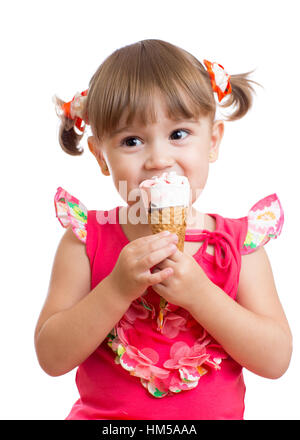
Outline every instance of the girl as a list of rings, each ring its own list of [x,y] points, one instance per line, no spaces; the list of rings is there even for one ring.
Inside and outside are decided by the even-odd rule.
[[[67,154],[77,155],[83,153],[78,144],[88,123],[93,133],[88,139],[88,147],[97,160],[104,175],[111,176],[117,189],[128,205],[107,211],[91,210],[60,186],[55,195],[56,216],[66,231],[58,247],[53,266],[48,295],[36,326],[35,347],[41,367],[52,376],[62,375],[78,366],[76,381],[80,396],[66,419],[243,419],[245,389],[242,372],[243,367],[263,377],[278,379],[288,368],[292,350],[292,336],[277,294],[271,267],[263,245],[280,234],[283,222],[283,213],[279,199],[273,194],[257,202],[244,217],[232,219],[216,214],[201,214],[192,206],[207,182],[209,164],[217,160],[225,122],[215,119],[216,108],[215,95],[223,108],[234,109],[227,120],[232,121],[243,117],[251,107],[253,88],[247,74],[229,76],[221,65],[204,60],[204,65],[185,50],[160,40],[144,40],[117,50],[103,62],[91,79],[88,90],[77,94],[67,103],[55,98],[62,122],[60,133],[60,145]],[[143,205],[136,203],[140,182],[172,171],[189,179],[192,194],[188,213],[184,252],[177,250],[177,236],[170,233],[152,234]],[[160,297],[166,301],[163,308]]]

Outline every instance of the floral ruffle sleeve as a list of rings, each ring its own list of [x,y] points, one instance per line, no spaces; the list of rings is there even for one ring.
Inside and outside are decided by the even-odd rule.
[[[248,214],[248,227],[245,240],[242,247],[241,254],[245,255],[253,252],[260,247],[265,245],[271,238],[277,238],[281,233],[284,221],[284,213],[278,197],[276,194],[272,194],[258,201],[250,210]]]
[[[87,231],[87,217],[88,211],[86,207],[76,198],[62,188],[58,186],[54,199],[54,201],[56,216],[63,227],[66,228],[71,225],[73,231],[76,236],[84,243],[86,243]]]

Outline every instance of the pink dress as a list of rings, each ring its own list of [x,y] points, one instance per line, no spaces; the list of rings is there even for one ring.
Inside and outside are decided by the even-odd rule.
[[[142,296],[132,302],[128,310],[99,346],[77,369],[76,382],[80,397],[71,409],[67,419],[86,419],[111,420],[115,419],[174,420],[243,419],[245,387],[241,368],[185,309],[169,304],[161,310],[159,295],[150,287]],[[237,293],[241,263],[241,256],[252,252],[280,234],[283,223],[283,211],[276,193],[262,199],[251,208],[247,216],[236,219],[225,218],[217,214],[208,214],[216,219],[216,231],[200,230],[187,230],[185,241],[203,241],[203,245],[193,256],[209,278],[234,300]],[[76,236],[85,244],[91,270],[91,290],[110,274],[123,247],[129,243],[119,222],[119,207],[106,211],[87,210],[81,202],[59,186],[55,198],[56,215],[63,227],[71,226]],[[209,244],[214,245],[215,255],[209,254],[206,250]]]

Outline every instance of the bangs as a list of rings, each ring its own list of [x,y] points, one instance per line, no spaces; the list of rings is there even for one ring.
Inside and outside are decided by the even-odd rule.
[[[144,40],[116,51],[104,61],[90,81],[87,103],[87,110],[89,122],[96,137],[100,140],[104,137],[109,135],[118,128],[121,117],[126,117],[125,124],[130,125],[135,121],[143,125],[156,122],[155,102],[158,95],[164,101],[167,118],[176,120],[181,119],[197,118],[211,114],[214,118],[216,106],[209,79],[205,70],[201,63],[189,53],[175,46],[160,40]]]

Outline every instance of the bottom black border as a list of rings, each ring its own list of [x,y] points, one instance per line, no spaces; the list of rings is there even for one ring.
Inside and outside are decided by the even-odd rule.
[[[177,421],[171,420],[100,420],[86,421],[80,420],[76,421],[62,420],[17,420],[13,421],[3,421],[3,429],[7,427],[10,433],[14,432],[7,424],[16,423],[18,430],[22,430],[22,436],[27,435],[31,438],[40,437],[43,435],[52,435],[59,439],[63,435],[67,435],[72,436],[72,440],[78,438],[86,440],[106,439],[123,438],[127,439],[170,438],[195,439],[207,434],[214,439],[216,435],[225,436],[229,434],[253,434],[256,438],[263,433],[257,429],[266,429],[258,426],[269,422],[267,427],[269,436],[270,430],[275,432],[279,430],[278,422],[285,422],[281,420],[237,420],[204,421],[182,420]]]

